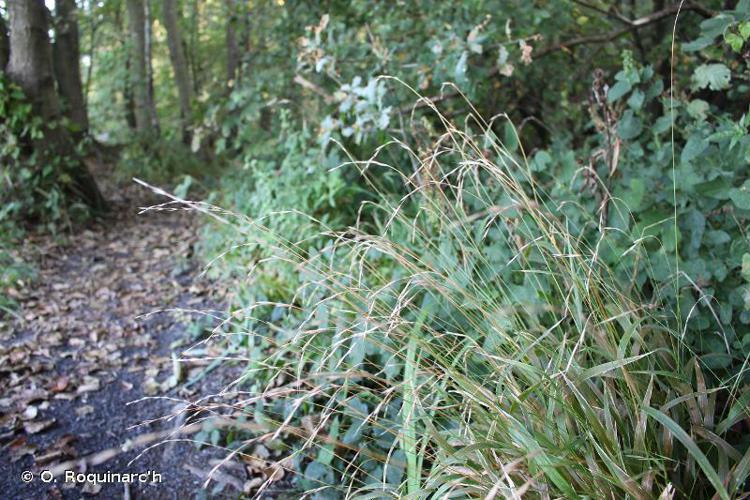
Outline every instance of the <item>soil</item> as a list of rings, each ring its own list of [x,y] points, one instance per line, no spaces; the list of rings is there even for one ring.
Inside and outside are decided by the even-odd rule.
[[[21,307],[17,318],[5,321],[6,328],[0,334],[0,496],[6,498],[79,498],[83,497],[147,499],[196,497],[235,498],[248,494],[252,471],[235,456],[212,474],[208,474],[229,452],[212,446],[197,447],[195,440],[203,425],[192,402],[208,394],[217,394],[238,374],[239,367],[223,367],[202,377],[209,363],[176,363],[177,356],[205,334],[186,310],[209,311],[216,307],[208,280],[198,278],[201,269],[193,254],[199,220],[191,213],[151,211],[138,215],[139,207],[152,201],[118,188],[107,193],[114,201],[112,214],[62,238],[45,236],[27,240],[25,258],[37,266],[37,278],[10,291]],[[114,473],[152,473],[142,482],[67,482],[69,474]],[[31,472],[31,481],[23,481],[24,470]],[[162,476],[155,483],[153,472]]]

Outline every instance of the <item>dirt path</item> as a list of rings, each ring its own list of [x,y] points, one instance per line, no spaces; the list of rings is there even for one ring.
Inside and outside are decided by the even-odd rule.
[[[220,389],[228,374],[216,372],[188,388],[172,379],[178,374],[182,383],[205,369],[205,365],[185,366],[177,373],[173,359],[191,340],[184,318],[174,312],[137,317],[157,309],[174,308],[206,309],[210,304],[201,281],[193,281],[199,270],[190,258],[197,228],[194,216],[183,212],[136,215],[137,203],[121,199],[113,216],[72,237],[64,246],[49,238],[28,242],[37,252],[38,278],[31,284],[14,292],[22,306],[22,320],[16,321],[10,330],[0,333],[0,496],[4,498],[78,498],[92,494],[101,498],[193,498],[200,490],[207,472],[225,452],[198,447],[186,441],[162,444],[139,455],[145,448],[170,438],[190,440],[196,424],[179,434],[173,432],[184,424],[184,401]],[[89,482],[66,483],[64,469],[80,473],[150,473],[145,482],[96,484]],[[239,495],[221,480],[209,486],[210,496]],[[61,474],[52,479],[41,472],[46,470]],[[31,471],[31,481],[22,481],[24,471]],[[147,396],[166,396],[135,402]],[[169,414],[172,418],[151,421]]]

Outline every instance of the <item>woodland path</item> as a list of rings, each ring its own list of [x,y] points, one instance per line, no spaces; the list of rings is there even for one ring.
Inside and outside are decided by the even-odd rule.
[[[176,373],[172,357],[193,343],[185,316],[172,312],[141,316],[164,308],[209,309],[208,281],[195,279],[201,270],[191,257],[198,222],[194,215],[184,212],[149,212],[137,216],[138,207],[143,205],[143,189],[110,189],[109,199],[115,198],[113,215],[67,237],[62,244],[48,237],[27,241],[28,252],[33,252],[38,274],[33,282],[12,292],[21,306],[19,318],[9,320],[0,331],[0,498],[33,498],[193,498],[201,496],[201,487],[209,471],[227,452],[209,448],[197,449],[188,432],[176,433],[185,422],[185,402],[206,394],[215,394],[227,383],[228,372],[216,370],[188,388],[184,382],[205,369],[205,364],[183,366],[180,385],[171,380]],[[153,471],[162,475],[160,484],[66,484],[62,475],[47,484],[39,479],[43,470],[56,471],[138,473]],[[210,497],[237,497],[247,474],[236,477],[221,474],[207,489]],[[27,483],[21,480],[23,471],[32,471],[33,479]]]

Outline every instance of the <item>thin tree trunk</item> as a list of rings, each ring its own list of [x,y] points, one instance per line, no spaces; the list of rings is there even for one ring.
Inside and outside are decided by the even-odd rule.
[[[96,37],[98,25],[94,19],[93,9],[90,16],[90,31],[88,55],[89,61],[87,68],[84,89],[84,103],[88,110],[88,105],[94,65],[96,49]]]
[[[151,0],[143,0],[144,12],[144,46],[145,52],[144,56],[145,60],[147,88],[147,107],[148,115],[152,128],[158,136],[159,128],[158,116],[156,110],[154,89],[153,80],[152,53],[153,38],[152,27],[153,20],[151,14]]]
[[[137,132],[155,132],[155,123],[150,89],[149,80],[150,52],[147,52],[146,33],[146,20],[144,0],[127,0],[128,20],[128,26],[131,43],[130,68],[130,86],[133,95],[134,111]]]
[[[227,84],[231,87],[237,77],[237,73],[240,62],[240,50],[237,39],[237,8],[235,0],[226,0],[227,19],[226,32],[226,40],[227,80]]]
[[[164,0],[163,5],[164,20],[167,33],[167,39],[174,76],[178,92],[182,128],[183,142],[190,143],[191,107],[192,95],[191,90],[189,72],[183,48],[183,44],[178,21],[179,16],[175,0]]]
[[[7,27],[2,17],[0,15],[0,72],[4,72],[9,60],[10,51],[8,35]]]
[[[86,133],[88,129],[88,119],[83,94],[80,69],[79,33],[75,0],[57,0],[55,7],[55,42],[53,47],[54,63],[54,71],[63,107],[63,111],[78,128],[81,133]]]
[[[123,93],[125,112],[125,120],[131,130],[138,130],[138,127],[136,115],[136,108],[134,92],[134,83],[131,79],[127,79],[124,83]],[[131,74],[132,63],[131,62],[131,54],[128,54],[125,61],[126,74]]]
[[[114,25],[118,33],[123,34],[123,36],[119,36],[120,46],[123,55],[125,70],[125,74],[129,76],[121,81],[124,109],[124,118],[130,130],[137,130],[137,125],[135,115],[135,105],[133,88],[134,82],[132,76],[132,58],[133,50],[129,50],[127,40],[130,39],[130,32],[126,33],[123,24],[121,14],[121,10],[118,5],[114,15]]]
[[[43,0],[9,0],[7,4],[10,21],[10,58],[7,71],[9,78],[22,89],[31,102],[33,111],[42,119],[43,138],[35,141],[32,146],[38,153],[41,164],[51,163],[61,165],[73,181],[70,186],[71,194],[81,199],[96,210],[106,210],[106,204],[93,178],[85,166],[76,155],[72,140],[65,128],[52,126],[60,117],[60,104],[55,88],[52,64],[52,51],[48,36],[47,10]],[[67,162],[60,162],[60,158],[70,160]]]
[[[200,0],[191,0],[191,26],[188,44],[189,61],[192,75],[193,94],[197,96],[200,92],[200,65],[197,54],[197,49],[199,34],[199,25],[198,21],[200,8]]]

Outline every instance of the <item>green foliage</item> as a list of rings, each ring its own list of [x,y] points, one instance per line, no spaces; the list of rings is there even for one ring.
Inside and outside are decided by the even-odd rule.
[[[746,232],[749,206],[746,59],[747,9],[738,8],[686,26],[694,41],[680,45],[673,93],[668,86],[669,37],[658,38],[651,51],[621,51],[628,43],[590,52],[585,70],[620,67],[613,74],[571,80],[570,74],[587,74],[550,48],[539,62],[535,55],[573,32],[603,27],[591,11],[555,4],[491,9],[485,2],[431,5],[429,15],[353,1],[324,12],[302,12],[288,5],[263,21],[284,28],[267,52],[258,54],[261,77],[237,82],[227,100],[208,108],[203,125],[207,139],[214,130],[218,148],[238,163],[223,180],[220,204],[234,211],[205,233],[204,251],[221,257],[217,269],[233,277],[228,331],[235,349],[247,354],[248,418],[268,428],[300,437],[291,448],[299,487],[325,499],[343,496],[513,496],[523,491],[561,497],[668,497],[672,487],[681,495],[726,497],[742,490],[748,474],[748,442],[736,423],[746,416],[747,358],[750,354],[750,250]],[[487,125],[475,116],[464,127],[408,104],[410,91],[379,74],[391,74],[429,95],[440,95],[442,82],[455,81],[479,109],[523,115],[516,103],[534,98],[547,132],[518,130],[502,119]],[[465,116],[466,102],[451,96],[440,103],[446,114]],[[280,55],[291,55],[297,67],[271,67]],[[352,158],[370,158],[341,165],[340,144]],[[512,23],[496,19],[511,11],[517,14]]]
[[[301,278],[296,289],[270,302],[255,298],[234,310],[226,329],[248,351],[248,396],[254,421],[279,432],[301,433],[301,448],[293,451],[302,490],[318,489],[319,499],[368,494],[431,496],[487,496],[492,491],[511,496],[520,489],[566,497],[658,496],[673,487],[681,494],[726,497],[740,488],[746,477],[740,466],[746,447],[731,428],[741,402],[736,388],[718,386],[707,399],[698,392],[706,382],[701,366],[662,311],[670,308],[658,298],[641,297],[637,289],[624,289],[602,260],[603,249],[618,245],[621,233],[604,233],[598,246],[591,246],[570,228],[596,222],[596,214],[584,206],[567,213],[548,197],[519,156],[503,148],[488,127],[479,133],[447,127],[448,140],[421,166],[432,170],[438,183],[420,185],[405,199],[380,191],[374,208],[352,228],[334,232],[318,224],[323,243],[316,252],[271,231],[258,234],[254,222],[238,218],[232,226],[243,243],[257,248],[252,275],[274,274],[291,263]],[[377,157],[357,164],[376,179],[384,165]],[[305,425],[311,417],[328,425]],[[641,246],[640,238],[630,236],[630,245]],[[707,426],[711,433],[684,430]],[[667,428],[680,444],[665,439]],[[673,467],[695,461],[700,467]],[[543,164],[555,162],[550,154]]]
[[[300,250],[308,251],[319,247],[318,229],[320,225],[339,230],[355,221],[356,200],[362,198],[362,190],[350,182],[339,166],[342,158],[333,150],[327,151],[320,147],[308,130],[295,131],[287,111],[281,110],[279,134],[275,139],[240,146],[242,153],[238,160],[243,166],[222,178],[222,187],[225,193],[222,203],[247,216],[249,221],[246,230],[254,237],[263,239],[270,235],[298,242]],[[248,300],[266,300],[280,297],[298,282],[297,271],[280,264],[271,275],[260,275],[257,282],[253,280],[247,285]],[[245,271],[244,263],[257,256],[258,245],[242,243],[221,256],[225,264],[219,268],[230,272],[234,269]],[[205,250],[209,255],[226,243],[227,233],[220,227],[211,225],[206,230]],[[235,138],[239,146],[241,138]]]
[[[44,140],[40,118],[34,115],[32,107],[20,89],[8,81],[4,75],[0,75],[0,115],[3,119],[0,123],[0,180],[2,184],[0,188],[0,224],[4,225],[30,222],[46,224],[53,230],[56,226],[85,218],[88,214],[88,209],[72,197],[70,187],[74,181],[68,173],[70,165],[79,159],[47,154],[44,147],[31,147],[32,143],[43,144]],[[65,119],[47,126],[52,128],[68,126]]]
[[[549,186],[552,198],[585,205],[590,213],[600,213],[605,227],[590,237],[591,244],[596,245],[602,231],[614,232],[621,236],[609,238],[610,247],[602,246],[601,257],[612,268],[622,284],[671,304],[670,309],[679,312],[676,322],[683,326],[685,339],[699,353],[707,366],[733,371],[740,368],[750,353],[750,312],[746,301],[747,283],[738,273],[743,257],[750,249],[745,222],[750,214],[747,162],[750,158],[750,139],[747,114],[735,117],[708,101],[712,97],[678,93],[672,100],[650,66],[625,69],[616,76],[617,83],[608,92],[608,104],[591,111],[617,118],[615,130],[622,142],[613,143],[608,130],[602,129],[590,160],[591,169],[583,172],[572,169],[562,161],[545,172],[554,180]],[[741,82],[730,88],[726,64],[714,63],[718,70],[696,66],[692,81],[701,83],[694,88],[727,89],[727,98],[740,100],[748,86]],[[573,217],[574,227],[583,227],[584,222]],[[677,280],[679,266],[679,288],[671,284]],[[634,241],[640,241],[642,245],[632,246]],[[750,74],[745,64],[743,74]]]
[[[35,274],[34,269],[24,261],[19,251],[20,244],[24,232],[15,224],[6,218],[6,214],[0,212],[0,320],[7,314],[13,314],[17,307],[15,290],[24,283],[34,278]]]
[[[747,415],[747,360],[750,355],[750,191],[749,81],[750,1],[741,0],[729,10],[717,0],[684,4],[677,25],[676,54],[672,55],[673,2],[461,2],[218,2],[184,2],[183,29],[194,94],[190,148],[181,143],[179,110],[161,25],[154,28],[154,84],[163,138],[135,138],[127,124],[128,46],[117,0],[91,4],[85,35],[97,38],[90,90],[93,131],[114,142],[126,142],[119,173],[175,185],[179,197],[224,165],[216,192],[208,198],[229,210],[196,204],[217,218],[203,234],[203,254],[218,258],[209,269],[228,283],[227,348],[247,358],[247,372],[240,386],[249,393],[241,418],[283,436],[297,474],[294,484],[321,499],[356,494],[373,497],[522,496],[613,498],[689,496],[726,498],[746,488],[750,457],[741,422]],[[231,80],[225,75],[227,26],[242,39],[242,69]],[[225,442],[221,432],[207,424],[200,438],[215,445]],[[432,97],[441,114],[422,101],[414,104],[416,93]]]
[[[162,139],[151,137],[135,137],[122,149],[116,171],[117,176],[124,181],[130,181],[134,176],[151,183],[160,184],[172,182],[189,177],[193,179],[206,179],[221,169],[221,161],[216,159],[208,161],[194,154],[189,147],[179,141]]]

